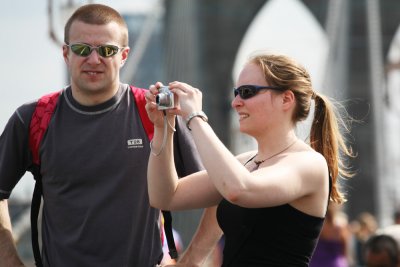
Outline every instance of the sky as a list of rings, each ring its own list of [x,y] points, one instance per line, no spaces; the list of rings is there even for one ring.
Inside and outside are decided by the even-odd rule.
[[[61,89],[68,83],[65,65],[62,55],[62,49],[49,38],[49,30],[47,10],[47,0],[16,0],[7,1],[7,5],[3,5],[0,9],[0,34],[1,38],[0,47],[1,54],[0,67],[0,132],[2,132],[9,118],[18,106],[26,102],[36,99],[44,94]],[[134,8],[138,4],[152,4],[156,0],[108,0],[95,2],[106,4],[122,12],[128,8]],[[24,177],[13,192],[12,197],[21,198],[30,198],[33,181]],[[54,28],[58,29],[58,36],[62,36],[64,22],[62,22],[58,13],[55,19]],[[54,1],[54,8],[64,2]],[[87,1],[73,1],[77,3],[87,3]]]

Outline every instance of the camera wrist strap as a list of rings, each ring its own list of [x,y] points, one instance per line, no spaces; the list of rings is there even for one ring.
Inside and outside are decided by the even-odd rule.
[[[171,126],[169,122],[168,121],[167,116],[165,111],[163,111],[164,119],[163,136],[163,140],[160,148],[159,151],[155,152],[154,151],[152,144],[153,140],[150,141],[150,145],[151,153],[155,156],[156,156],[160,155],[164,148],[166,144],[167,138],[167,131],[168,127],[172,127],[170,128],[175,132],[176,130],[175,128]]]

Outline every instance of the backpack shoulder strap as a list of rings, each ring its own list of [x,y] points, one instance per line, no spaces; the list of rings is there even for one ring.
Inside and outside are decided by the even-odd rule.
[[[38,165],[40,164],[39,151],[40,144],[47,129],[51,118],[56,106],[58,98],[61,92],[62,91],[57,91],[59,92],[54,92],[41,97],[38,101],[31,120],[29,132],[29,143],[30,149],[32,153],[33,159],[33,163]]]
[[[42,193],[42,184],[40,172],[40,166],[39,147],[50,122],[51,118],[56,106],[61,91],[57,91],[46,95],[40,98],[38,101],[32,116],[29,131],[29,147],[31,151],[36,171],[32,172],[36,181],[33,194],[31,206],[31,232],[32,246],[36,267],[43,267],[39,245],[38,228],[38,218],[40,209]]]
[[[176,259],[178,258],[178,254],[175,243],[173,234],[172,223],[172,216],[170,211],[162,210],[162,214],[164,219],[164,229],[168,247],[169,251],[169,256],[170,254],[171,259]]]
[[[132,86],[130,86],[131,89],[135,99],[138,109],[138,110],[143,126],[150,141],[152,140],[154,133],[154,127],[147,114],[147,112],[145,108],[146,102],[145,95],[146,89],[139,88]]]

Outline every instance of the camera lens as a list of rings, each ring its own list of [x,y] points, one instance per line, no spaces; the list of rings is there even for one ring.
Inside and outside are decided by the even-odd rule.
[[[162,110],[174,108],[174,96],[172,92],[170,91],[168,86],[164,86],[159,89],[159,94],[156,95],[156,103],[159,110]]]
[[[156,104],[159,105],[160,105],[160,94],[156,95]]]

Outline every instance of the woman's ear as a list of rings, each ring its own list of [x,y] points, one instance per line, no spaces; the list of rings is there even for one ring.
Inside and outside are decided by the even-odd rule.
[[[287,110],[292,108],[295,104],[295,97],[294,93],[290,90],[287,90],[282,93],[282,103],[284,110]]]

